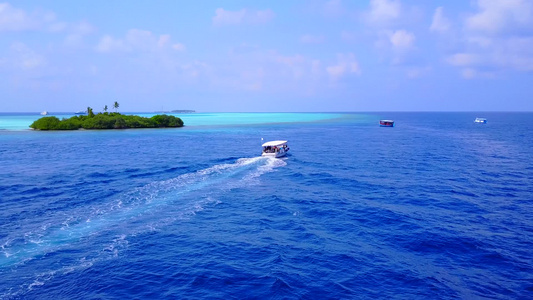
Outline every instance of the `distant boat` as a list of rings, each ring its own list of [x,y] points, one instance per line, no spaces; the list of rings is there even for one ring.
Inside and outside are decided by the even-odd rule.
[[[267,142],[262,145],[263,149],[262,152],[262,156],[274,157],[276,158],[281,157],[286,155],[289,150],[289,148],[287,144],[287,141],[277,140],[278,141],[273,141]]]
[[[44,112],[39,113],[44,116],[44,115],[48,115],[48,112],[46,111],[42,111]]]
[[[394,127],[394,121],[392,120],[380,120],[379,124],[380,124],[381,127]]]
[[[483,118],[476,118],[474,122],[474,123],[478,123],[485,124],[487,123],[487,119]]]
[[[75,113],[75,114],[82,115],[86,114],[88,112],[84,111],[78,111],[76,112]]]

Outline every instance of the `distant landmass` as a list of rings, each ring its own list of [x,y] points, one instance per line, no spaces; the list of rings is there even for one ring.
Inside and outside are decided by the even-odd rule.
[[[191,113],[196,111],[194,110],[173,110],[170,112],[177,113]]]
[[[156,111],[156,113],[193,113],[196,111],[194,110],[173,110],[169,111]]]

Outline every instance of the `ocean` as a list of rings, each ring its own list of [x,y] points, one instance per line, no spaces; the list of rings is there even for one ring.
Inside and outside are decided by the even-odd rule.
[[[176,114],[186,122],[184,128],[43,132],[26,129],[39,114],[0,114],[0,299],[398,299],[533,299],[533,113],[375,113],[206,113]],[[261,145],[265,140],[289,140],[289,155],[281,159],[260,157]],[[379,119],[395,119],[395,128],[378,127]],[[473,124],[476,117],[488,118],[487,124]]]

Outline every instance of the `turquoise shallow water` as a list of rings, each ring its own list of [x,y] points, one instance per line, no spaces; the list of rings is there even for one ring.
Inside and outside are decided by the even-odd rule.
[[[0,140],[0,299],[233,299],[531,299],[533,295],[532,255],[533,243],[533,113],[370,113],[366,114],[191,114],[184,128],[45,132],[26,130],[1,130]],[[291,150],[285,159],[260,158],[261,140],[288,139]],[[391,129],[377,126],[380,118],[394,119],[397,125]],[[473,124],[474,117],[487,117],[488,124]],[[29,116],[12,116],[14,120],[28,120]]]
[[[258,124],[297,122],[310,122],[335,119],[345,117],[345,115],[332,113],[183,113],[175,114],[167,113],[181,118],[184,122],[186,126],[214,126],[235,125]],[[42,117],[39,113],[0,113],[0,130],[28,130],[32,122]],[[71,113],[57,113],[51,112],[46,116],[55,116],[59,118],[69,118],[75,115]],[[125,113],[139,115],[145,117],[151,117],[157,113]]]

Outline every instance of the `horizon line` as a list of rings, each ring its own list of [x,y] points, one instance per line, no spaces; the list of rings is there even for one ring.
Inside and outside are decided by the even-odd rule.
[[[154,114],[161,113],[184,114],[211,113],[496,113],[500,112],[511,113],[531,113],[533,110],[520,111],[514,110],[488,110],[484,111],[480,110],[441,110],[385,110],[381,111],[379,110],[357,111],[197,111],[191,110],[191,112],[182,112],[160,111],[125,111],[121,113],[147,113]],[[7,113],[14,114],[18,113],[25,114],[39,114],[42,112],[36,111],[0,111],[0,114]],[[52,113],[61,114],[75,114],[75,111],[50,111],[48,114]],[[102,111],[97,113],[103,113]]]

